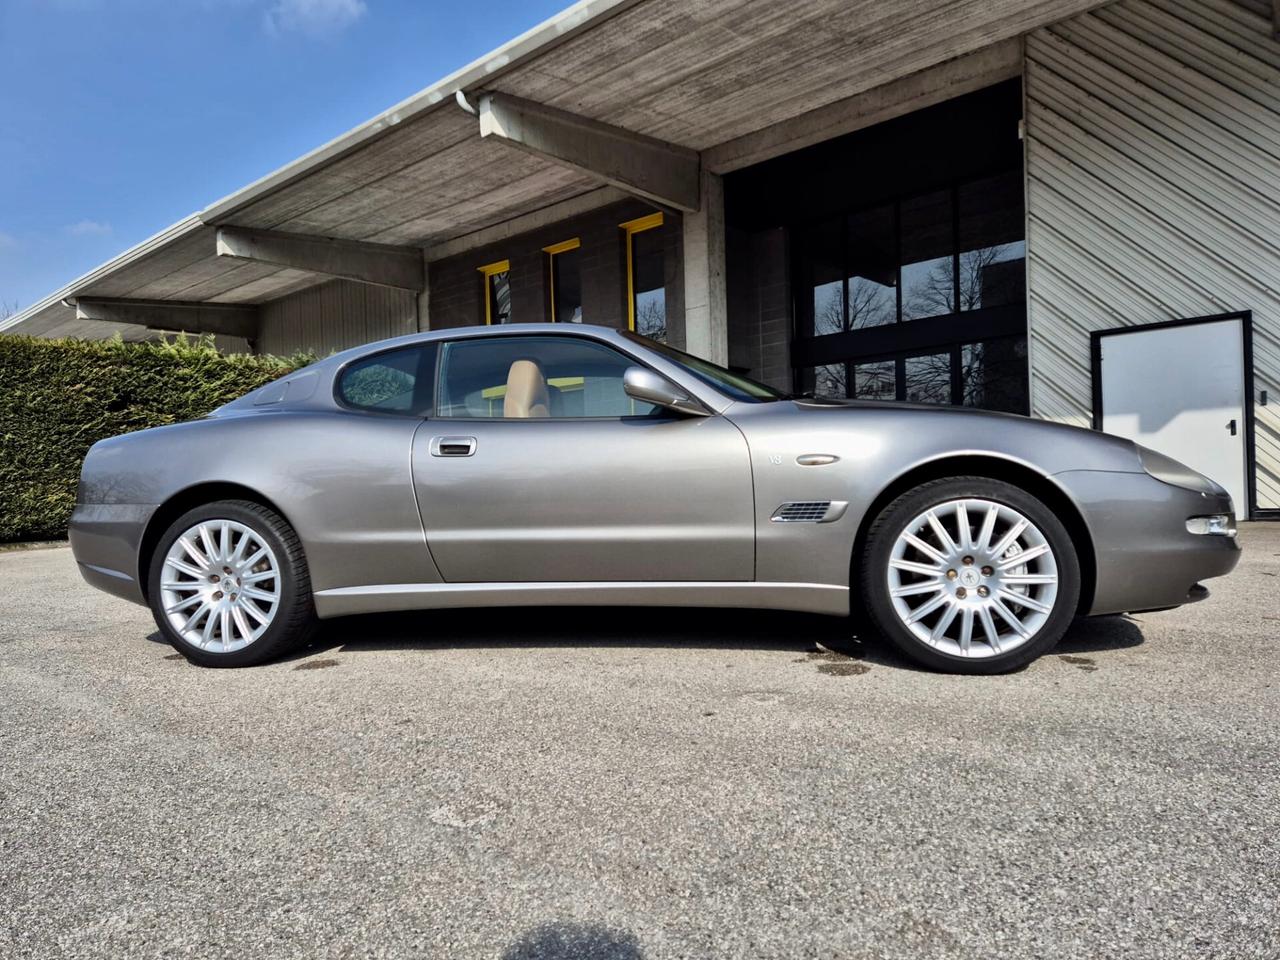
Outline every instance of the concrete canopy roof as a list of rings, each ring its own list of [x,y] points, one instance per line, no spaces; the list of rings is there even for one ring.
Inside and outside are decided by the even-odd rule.
[[[146,338],[148,330],[77,318],[70,301],[82,297],[235,304],[260,304],[330,279],[328,275],[216,256],[216,227],[225,225],[427,248],[600,189],[599,179],[479,135],[477,120],[454,103],[455,91],[516,96],[700,152],[708,169],[759,132],[1099,5],[1099,0],[638,0],[582,0],[539,26],[331,142],[172,226],[0,324],[0,330],[44,336],[103,337],[118,329],[128,339]]]

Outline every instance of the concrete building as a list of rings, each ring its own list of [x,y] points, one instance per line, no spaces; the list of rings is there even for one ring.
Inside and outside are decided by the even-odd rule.
[[[1159,448],[1209,473],[1234,492],[1241,515],[1280,515],[1280,307],[1280,27],[1270,0],[812,0],[783,4],[737,0],[586,0],[318,150],[178,223],[8,320],[5,330],[42,336],[146,338],[170,330],[214,332],[228,349],[323,352],[414,330],[550,320],[627,326],[792,391],[980,406],[1105,428]]]

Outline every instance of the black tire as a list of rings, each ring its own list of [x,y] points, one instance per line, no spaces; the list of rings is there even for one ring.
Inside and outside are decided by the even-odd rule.
[[[1053,511],[1037,498],[1019,488],[997,480],[980,477],[959,477],[928,482],[897,497],[874,519],[867,533],[858,579],[869,618],[880,633],[908,658],[922,665],[951,673],[988,674],[1008,672],[1022,667],[1054,647],[1070,625],[1077,611],[1081,584],[1079,560],[1069,533]],[[1038,528],[1048,545],[1057,569],[1057,593],[1049,613],[1032,635],[1010,651],[987,656],[962,656],[940,648],[917,636],[896,612],[887,575],[896,542],[913,520],[934,507],[964,498],[982,499],[1014,509]],[[989,651],[992,647],[984,641],[982,649]]]
[[[317,621],[315,614],[308,568],[301,543],[292,527],[272,510],[251,501],[228,500],[208,503],[190,510],[173,522],[160,538],[152,555],[148,575],[148,598],[156,624],[167,641],[190,661],[206,667],[240,667],[256,665],[298,649],[313,637]],[[276,558],[279,576],[279,600],[270,623],[260,636],[240,649],[224,653],[203,649],[182,636],[170,621],[163,608],[161,579],[167,553],[181,535],[202,521],[228,519],[245,526],[270,547]]]

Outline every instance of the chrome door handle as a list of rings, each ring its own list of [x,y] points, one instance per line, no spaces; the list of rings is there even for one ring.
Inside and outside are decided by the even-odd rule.
[[[430,455],[437,457],[469,457],[475,454],[477,446],[477,441],[475,437],[463,436],[440,436],[432,438],[430,445]]]

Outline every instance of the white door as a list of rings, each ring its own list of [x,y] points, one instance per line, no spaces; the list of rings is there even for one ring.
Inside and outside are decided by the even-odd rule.
[[[1243,320],[1231,319],[1106,334],[1101,337],[1102,430],[1130,439],[1179,460],[1221,484],[1231,494],[1238,517],[1247,517],[1244,342]]]

